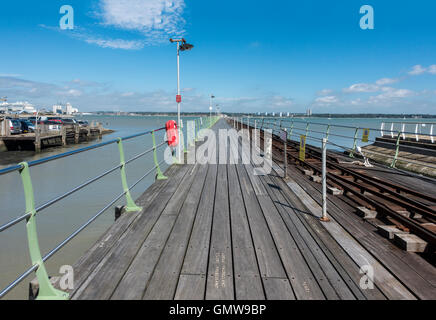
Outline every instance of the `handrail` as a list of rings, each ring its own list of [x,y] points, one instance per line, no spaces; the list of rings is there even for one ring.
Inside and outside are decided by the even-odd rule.
[[[77,149],[59,154],[28,162],[29,167],[31,167],[62,158],[74,155],[80,153],[103,147],[112,144],[117,143],[119,139],[113,139],[108,141]],[[123,141],[129,140],[137,137],[149,134],[153,132],[157,132],[165,129],[164,127],[162,128],[156,129],[143,132],[128,136],[122,138]],[[22,165],[18,164],[0,170],[0,175],[15,171],[22,169]]]
[[[327,125],[327,131],[323,132],[310,129],[310,131],[307,126],[305,129],[292,126],[288,136],[290,139],[293,135],[292,130],[303,132],[301,135],[306,136],[307,139],[313,140],[319,142],[323,139],[308,135],[309,131],[310,132],[325,134],[327,139],[327,143],[341,148],[349,152],[349,156],[352,158],[356,151],[356,145],[354,142],[353,148],[342,146],[329,141],[328,139],[328,135],[351,139],[356,142],[357,136],[355,133],[354,137],[340,135],[329,132],[329,127],[335,125]],[[413,160],[405,157],[398,156],[399,146],[399,141],[397,138],[396,151],[396,155],[391,155],[382,153],[369,150],[362,151],[370,154],[374,154],[383,155],[389,158],[393,159],[391,166],[392,168],[396,168],[395,167],[397,160],[407,161],[411,163],[415,163],[427,168],[436,169],[436,166],[430,165],[431,163],[423,161],[419,162]],[[281,128],[281,126],[275,122],[269,122],[262,121],[263,127],[269,127],[274,131],[280,131],[276,128]],[[388,142],[378,141],[368,139],[368,142],[375,142],[392,146],[394,144]],[[406,146],[409,148],[424,150],[429,150],[424,148],[413,146]],[[250,117],[247,123],[251,123],[250,119],[251,120],[256,120],[259,118]],[[240,124],[246,125],[243,120],[236,120],[237,121],[241,121]],[[353,129],[364,129],[360,128],[345,126]],[[307,124],[307,122],[298,121],[299,123],[303,123]]]
[[[330,124],[317,122],[301,121],[297,120],[293,120],[293,118],[282,118],[284,119],[276,118],[283,122],[304,123],[302,124],[318,125],[336,127],[352,129],[357,129],[361,130],[368,129],[372,131],[380,131],[380,128],[376,128],[366,127],[368,128],[359,127],[334,124]],[[277,120],[274,118],[251,117],[248,118],[251,119],[266,119]],[[421,133],[418,135],[431,137],[435,135],[433,134],[429,134]],[[415,135],[416,133],[417,132],[403,131],[402,132],[402,133]],[[434,123],[417,123],[420,124],[436,124],[436,122]],[[402,123],[409,124],[408,122],[404,122]],[[393,123],[389,121],[385,123]],[[412,124],[418,124],[416,123],[409,123]],[[386,130],[389,131],[390,133],[390,130]],[[400,123],[402,122],[397,122]]]
[[[305,131],[306,133],[310,132],[322,134],[325,134],[327,139],[329,135],[353,140],[355,145],[357,141],[357,131],[367,129],[367,128],[352,127],[346,126],[347,128],[354,129],[356,130],[354,137],[342,135],[335,133],[331,133],[329,129],[336,125],[328,125],[326,132],[319,131],[311,129],[309,131],[307,126],[305,129],[292,126],[291,129],[290,134],[292,137],[292,130],[301,131]],[[371,139],[368,137],[366,142],[376,143],[390,146],[394,145],[399,150],[400,140],[399,140],[394,144],[393,143],[379,140],[378,141]],[[412,149],[419,150],[428,151],[428,149],[422,147],[411,145],[407,145],[407,148]],[[264,122],[264,124],[273,126],[274,127],[279,127],[278,123],[272,122]],[[401,135],[406,132],[403,132],[397,131]],[[305,123],[304,121],[299,123]],[[354,153],[350,153],[351,156]],[[355,146],[352,147],[355,149]]]
[[[0,233],[6,230],[22,221],[26,220],[27,235],[28,239],[32,262],[32,266],[19,276],[5,288],[0,293],[0,298],[4,297],[6,294],[33,272],[36,272],[40,287],[38,297],[38,299],[67,299],[69,295],[64,292],[54,289],[45,270],[44,263],[94,221],[120,199],[125,195],[127,204],[126,211],[139,211],[142,209],[136,205],[130,195],[130,191],[144,179],[153,172],[156,172],[156,179],[161,180],[166,178],[159,167],[164,163],[165,159],[159,162],[155,151],[167,143],[165,141],[156,145],[155,133],[166,128],[159,128],[139,133],[122,138],[113,139],[105,142],[81,148],[44,158],[11,166],[0,170],[0,176],[15,171],[19,171],[22,178],[25,193],[26,207],[26,213],[0,226]],[[117,170],[120,169],[123,192],[113,199],[85,223],[71,234],[63,241],[45,255],[41,257],[36,231],[35,216],[40,212],[67,197]],[[100,148],[117,142],[121,162],[117,165],[78,185],[72,189],[48,201],[37,207],[35,207],[33,190],[29,168],[38,165],[80,153]],[[150,169],[129,188],[126,177],[125,166],[134,161],[153,151],[153,156],[154,166]],[[122,142],[128,140],[138,137],[143,136],[151,133],[152,139],[153,147],[146,150],[134,156],[128,160],[124,160],[124,150]],[[209,128],[218,121],[219,117],[195,119],[194,134],[195,141],[204,129]],[[184,140],[182,130],[180,138]]]

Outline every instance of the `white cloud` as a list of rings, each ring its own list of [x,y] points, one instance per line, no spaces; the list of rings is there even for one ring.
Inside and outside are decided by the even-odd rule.
[[[348,88],[344,89],[344,92],[349,93],[353,93],[372,92],[376,92],[380,90],[380,87],[376,85],[372,84],[360,83],[358,84],[354,84]]]
[[[321,104],[330,104],[339,102],[339,101],[338,97],[334,96],[327,96],[323,97],[320,97],[315,100],[316,103]]]
[[[428,68],[428,72],[432,74],[436,74],[436,65],[432,65]]]
[[[387,87],[385,87],[381,90],[385,93],[383,93],[377,96],[377,98],[383,99],[402,98],[410,97],[416,95],[416,93],[414,91],[406,89],[398,89]]]
[[[316,94],[319,96],[324,96],[329,95],[334,91],[330,89],[324,89],[319,91]]]
[[[423,74],[428,70],[420,65],[415,65],[412,69],[412,70],[407,73],[410,75],[419,75]]]
[[[62,91],[56,92],[60,95],[65,96],[78,97],[82,95],[82,92],[80,90],[74,89],[68,89],[64,91]]]
[[[0,74],[0,77],[19,77],[22,75],[18,74]]]
[[[391,78],[383,78],[378,80],[377,79],[376,84],[380,86],[387,85],[395,83],[399,81],[399,79]]]
[[[167,41],[170,36],[181,36],[184,32],[184,27],[185,21],[182,16],[185,5],[184,0],[100,0],[100,6],[101,12],[99,15],[102,19],[102,23],[107,26],[115,27],[120,29],[138,31],[147,36],[149,42],[156,42]]]
[[[270,102],[272,106],[279,108],[285,107],[289,107],[293,104],[292,99],[286,98],[282,96],[281,96],[276,95],[271,98],[271,102]]]
[[[144,45],[141,41],[116,39],[85,39],[86,42],[91,44],[95,44],[103,48],[119,49],[130,50],[137,50],[141,49],[145,46]]]

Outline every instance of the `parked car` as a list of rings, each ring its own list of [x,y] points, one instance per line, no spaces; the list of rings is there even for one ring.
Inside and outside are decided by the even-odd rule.
[[[53,124],[63,125],[64,123],[63,119],[57,118],[50,118],[45,121],[49,121]]]
[[[66,124],[75,124],[78,122],[74,119],[69,118],[66,118],[62,119],[63,123]]]
[[[62,123],[59,123],[58,121],[50,119],[43,122],[43,124],[44,124],[48,126],[48,130],[53,131],[57,131],[61,130]]]
[[[33,123],[29,120],[27,119],[21,119],[19,120],[21,127],[21,133],[28,133],[33,132],[35,131],[35,127]]]
[[[81,126],[88,126],[89,124],[89,122],[85,120],[78,120],[77,123]]]
[[[10,133],[13,134],[20,134],[21,132],[21,125],[19,120],[15,119],[8,119],[10,128]]]

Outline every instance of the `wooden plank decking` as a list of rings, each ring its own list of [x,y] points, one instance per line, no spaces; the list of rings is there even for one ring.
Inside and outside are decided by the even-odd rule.
[[[270,175],[256,176],[252,174],[252,166],[247,164],[188,164],[171,166],[165,174],[171,178],[154,183],[136,202],[144,208],[140,213],[125,213],[75,265],[75,289],[70,292],[73,299],[254,299],[414,299],[418,296],[366,250],[334,220],[326,227],[317,218],[318,204],[292,179],[284,181],[279,175],[281,169],[276,165]],[[359,286],[362,275],[358,272],[364,261],[373,265],[376,270],[374,290],[364,290]],[[216,124],[215,129],[229,128],[223,119]],[[425,288],[434,299],[434,286],[430,285]],[[237,139],[233,137],[230,152],[237,144]]]

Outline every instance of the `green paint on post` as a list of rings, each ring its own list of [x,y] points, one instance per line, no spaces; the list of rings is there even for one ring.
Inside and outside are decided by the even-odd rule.
[[[330,130],[331,125],[329,124],[327,127],[325,139],[326,138],[328,141]]]
[[[391,164],[391,168],[395,168],[399,153],[400,142],[401,132],[398,132],[398,134],[396,142],[396,150],[395,155]]]
[[[50,282],[41,254],[37,233],[36,224],[36,214],[34,196],[33,188],[30,173],[29,167],[27,162],[23,162],[19,164],[22,166],[20,173],[24,189],[26,208],[26,212],[31,214],[26,223],[29,249],[32,265],[38,265],[36,272],[37,280],[38,278],[39,290],[37,300],[67,300],[69,296],[68,293],[55,289]]]
[[[359,128],[356,128],[356,129],[354,137],[353,147],[351,152],[349,156],[349,157],[354,158],[354,153],[356,149],[357,145],[357,137]]]
[[[168,179],[168,177],[164,176],[160,168],[159,163],[157,158],[156,141],[155,137],[155,133],[153,130],[152,134],[153,148],[153,153],[154,161],[156,169],[156,179],[159,180],[164,180]]]
[[[289,139],[292,139],[293,132],[294,126],[294,121],[292,121],[289,133]]]
[[[142,210],[142,208],[136,205],[131,196],[127,182],[125,166],[126,166],[125,162],[124,147],[123,149],[122,139],[118,137],[118,142],[117,142],[119,150],[120,156],[120,164],[121,166],[120,171],[123,190],[125,192],[126,200],[126,205],[124,209],[127,212],[131,212],[138,211]]]

